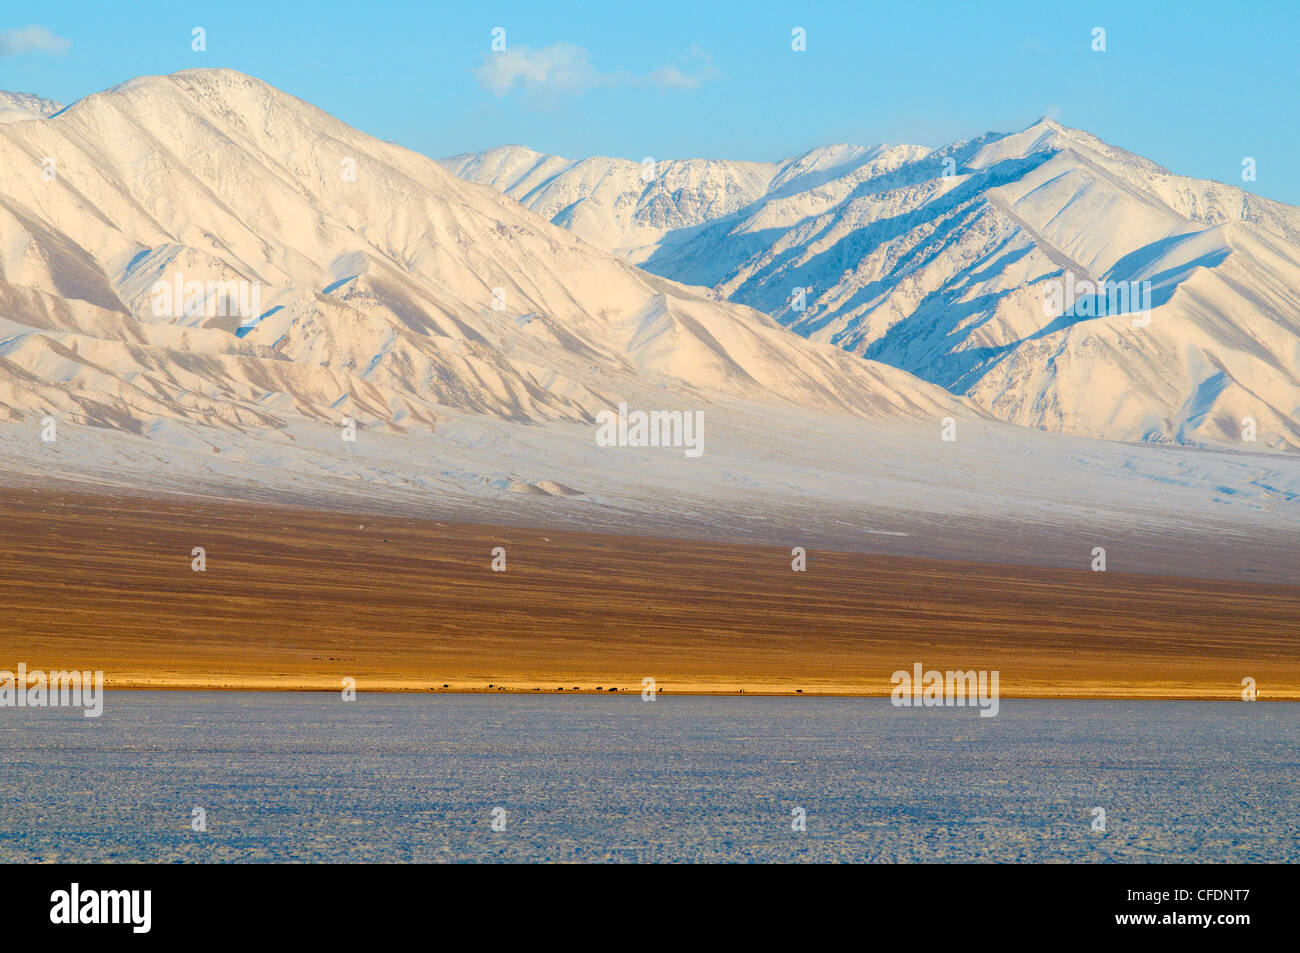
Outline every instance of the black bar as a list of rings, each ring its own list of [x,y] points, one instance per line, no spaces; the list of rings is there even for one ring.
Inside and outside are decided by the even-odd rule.
[[[294,941],[364,939],[368,944],[383,935],[452,939],[466,935],[498,938],[515,927],[534,942],[635,943],[641,938],[686,941],[701,927],[743,935],[787,927],[805,935],[838,928],[863,937],[892,937],[912,945],[931,939],[948,945],[975,930],[1003,938],[1025,935],[1065,938],[1136,935],[1182,942],[1196,935],[1221,943],[1283,931],[1294,924],[1292,871],[1284,866],[988,865],[878,866],[865,874],[841,867],[793,871],[787,866],[738,866],[708,870],[569,867],[565,871],[522,866],[192,865],[144,866],[3,866],[6,929],[16,936],[76,937],[79,941],[152,942],[204,937]],[[148,933],[135,933],[131,924],[52,924],[53,894],[75,883],[83,899],[87,891],[150,890]],[[1153,922],[1118,922],[1122,917],[1147,917]],[[1210,916],[1209,926],[1188,919]]]

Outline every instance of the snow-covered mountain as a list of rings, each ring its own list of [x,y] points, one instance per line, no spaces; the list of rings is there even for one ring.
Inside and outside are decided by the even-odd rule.
[[[42,119],[52,115],[63,108],[60,103],[26,93],[0,91],[0,124],[31,119]]]
[[[148,434],[167,421],[242,428],[276,428],[292,416],[336,423],[349,415],[363,428],[432,427],[446,408],[520,421],[585,420],[623,400],[702,402],[721,395],[850,416],[976,414],[942,390],[888,366],[860,361],[829,345],[807,342],[757,312],[651,275],[576,239],[492,190],[460,181],[430,159],[358,132],[308,104],[236,71],[200,70],[135,80],[84,99],[46,120],[0,125],[0,166],[6,170],[0,212],[0,417],[21,419],[49,414]]]
[[[1039,428],[1121,440],[1281,449],[1300,449],[1300,210],[1222,184],[1181,177],[1083,132],[1042,119],[1019,133],[989,135],[943,148],[834,146],[771,165],[696,160],[658,163],[656,179],[642,182],[638,165],[617,159],[589,159],[575,163],[513,147],[443,160],[457,175],[493,186],[597,245],[619,252],[654,274],[709,288],[718,296],[761,309],[803,335],[899,367],[971,399],[1004,421]],[[1128,290],[1150,293],[1149,310],[1119,297]],[[1108,282],[1099,302],[1087,283]]]
[[[1294,581],[1292,511],[1300,495],[1300,457],[1134,447],[1010,427],[933,383],[793,332],[759,311],[639,269],[490,188],[460,180],[432,160],[360,133],[306,103],[235,71],[205,70],[134,80],[42,118],[0,125],[0,476],[7,486],[73,486],[221,496],[702,538],[726,538],[937,556],[1085,565],[1094,544],[1108,545],[1115,568]],[[824,150],[771,170],[682,169],[682,187],[668,204],[652,198],[627,218],[628,247],[650,235],[649,255],[668,255],[690,231],[738,227],[744,215],[844,189],[856,170],[866,180],[922,174],[906,150]],[[633,409],[700,412],[705,453],[597,443],[596,415],[625,402]],[[716,175],[733,183],[732,209],[706,201]]]
[[[574,161],[513,145],[439,160],[458,177],[498,189],[554,223],[573,231],[584,240],[640,263],[656,253],[666,237],[739,212],[763,197],[811,189],[863,165],[882,172],[925,154],[927,150],[913,146],[867,148],[847,145],[825,148],[779,163],[695,159],[639,162],[598,157]]]

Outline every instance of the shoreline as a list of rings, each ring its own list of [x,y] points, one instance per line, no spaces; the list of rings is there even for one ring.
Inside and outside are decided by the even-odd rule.
[[[590,689],[571,690],[511,688],[503,689],[471,688],[406,688],[388,686],[357,688],[357,695],[507,695],[573,697],[636,697],[639,693],[633,690],[613,692]],[[1074,692],[1062,694],[1046,693],[999,693],[999,700],[1122,701],[1205,701],[1231,703],[1244,701],[1239,696],[1180,692],[1132,694],[1118,691],[1111,694]],[[301,685],[277,685],[241,686],[189,683],[163,685],[142,683],[105,686],[105,692],[122,691],[160,693],[170,692],[312,694],[339,694],[339,689]],[[891,694],[871,691],[792,691],[769,689],[658,689],[658,695],[677,697],[727,697],[875,699],[889,698]],[[1255,702],[1300,703],[1300,691],[1282,694],[1261,693]]]
[[[424,683],[406,679],[357,681],[356,695],[526,695],[640,697],[642,687],[613,678],[595,685],[562,688],[533,680],[513,679],[508,684]],[[104,691],[278,693],[341,694],[342,686],[327,684],[318,678],[298,677],[259,679],[215,675],[207,678],[172,679],[151,677],[105,680]],[[765,684],[734,685],[721,682],[655,684],[656,695],[704,697],[890,698],[893,691],[889,687],[838,685],[802,688]],[[1077,685],[1059,691],[1043,688],[1023,687],[997,693],[1000,700],[1015,699],[1121,701],[1150,701],[1173,700],[1243,702],[1240,691],[1211,692],[1180,686],[1134,690],[1126,687],[1086,688]],[[1300,702],[1300,686],[1286,686],[1274,689],[1259,687],[1256,701]]]

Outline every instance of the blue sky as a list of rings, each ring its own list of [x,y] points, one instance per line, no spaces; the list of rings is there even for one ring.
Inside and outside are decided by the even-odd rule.
[[[125,7],[55,1],[0,13],[0,88],[35,93],[68,102],[137,75],[205,66],[238,68],[314,103],[364,131],[437,157],[515,142],[562,155],[685,156],[771,160],[833,142],[909,142],[933,146],[987,132],[1017,130],[1045,113],[1188,175],[1228,182],[1300,205],[1300,70],[1295,49],[1300,3],[1271,1],[1232,5],[1191,0],[1182,4],[1079,2],[888,3],[694,2],[444,4],[425,2],[222,2],[186,10],[178,3],[138,0]],[[191,50],[191,30],[206,29],[207,52]],[[505,28],[505,54],[490,51],[494,27]],[[1242,158],[1256,159],[1256,182],[1241,180]],[[805,29],[807,50],[791,50],[791,30]],[[1105,28],[1106,51],[1092,50],[1094,27]]]

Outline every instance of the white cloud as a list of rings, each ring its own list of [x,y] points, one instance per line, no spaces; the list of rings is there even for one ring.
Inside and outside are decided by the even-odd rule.
[[[667,89],[696,89],[715,73],[707,55],[692,47],[689,58],[700,65],[694,72],[672,65],[661,67],[644,76],[636,76],[625,72],[601,73],[592,64],[589,52],[573,44],[560,42],[540,49],[521,47],[487,54],[475,72],[480,84],[500,97],[517,88],[523,91],[553,95],[561,93],[578,94],[599,86],[656,86]]]
[[[0,31],[0,56],[13,56],[29,53],[63,54],[71,47],[71,40],[57,36],[44,26],[32,25],[23,28]]]
[[[579,93],[596,84],[599,78],[590,61],[589,54],[581,48],[568,43],[557,43],[539,50],[522,47],[488,54],[476,71],[479,81],[489,90],[501,96],[518,86],[524,89],[557,91]]]
[[[698,88],[702,83],[701,78],[687,74],[677,67],[669,65],[656,70],[649,74],[649,81],[653,84],[667,88],[686,89]]]

